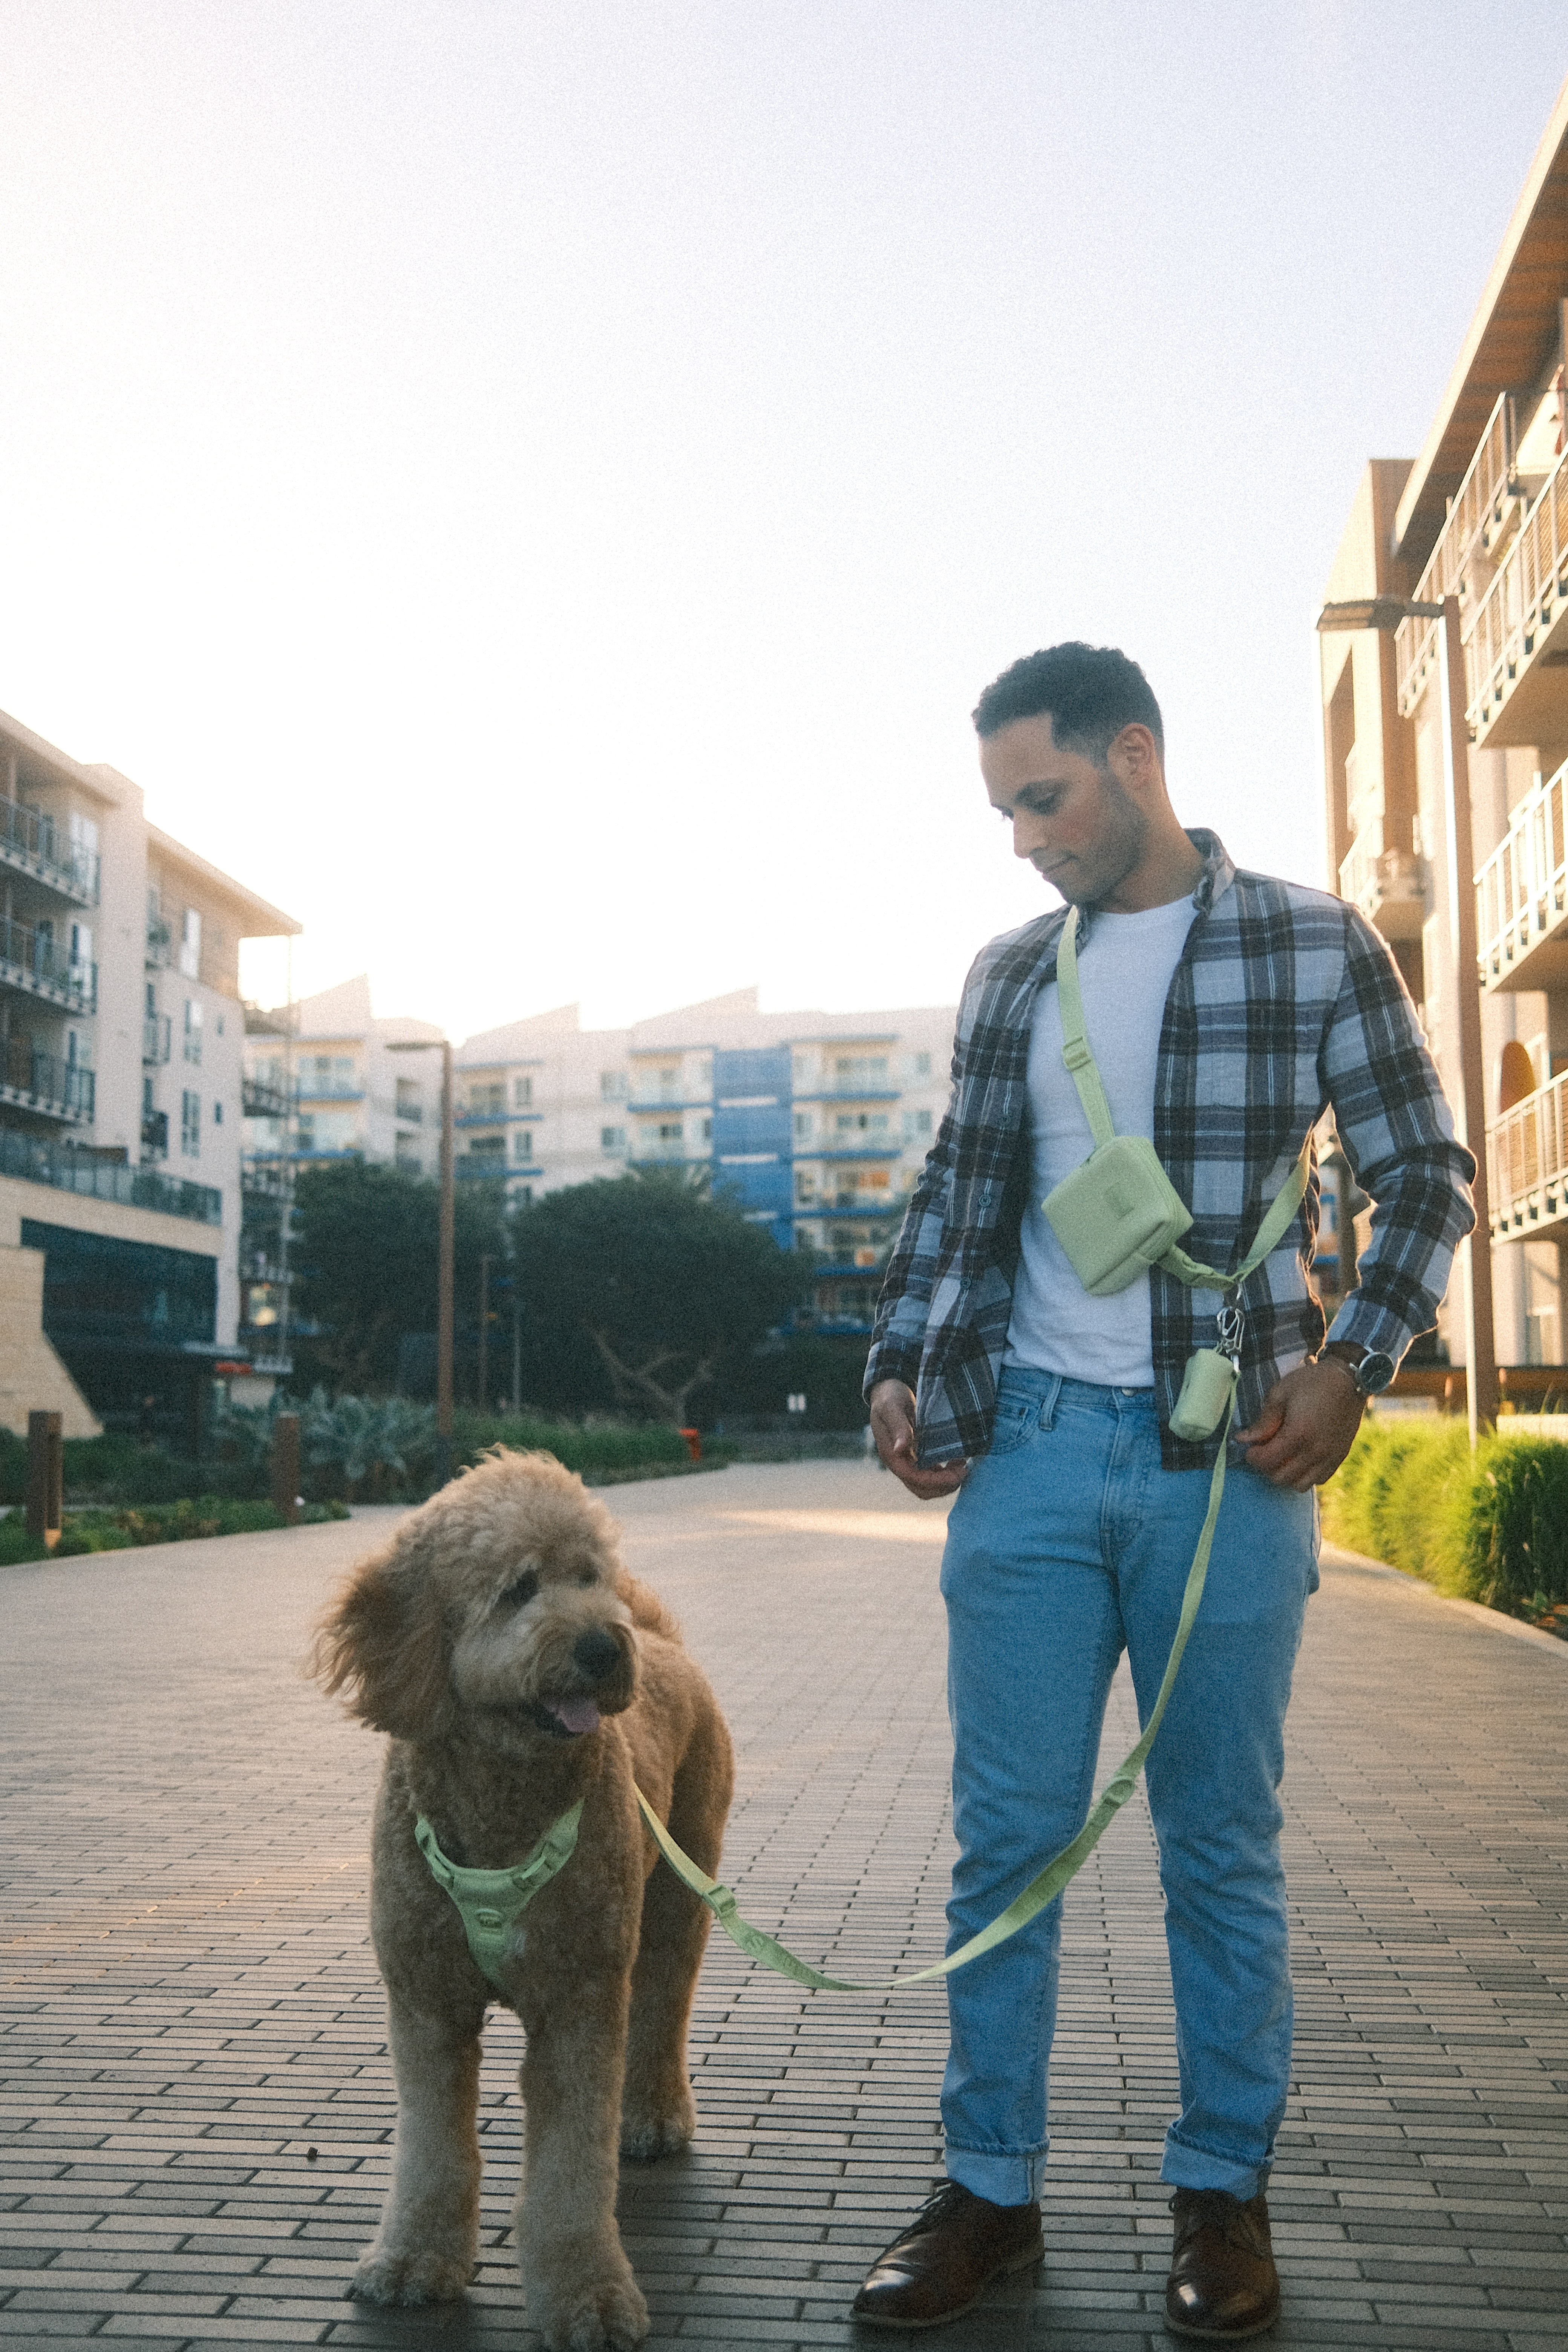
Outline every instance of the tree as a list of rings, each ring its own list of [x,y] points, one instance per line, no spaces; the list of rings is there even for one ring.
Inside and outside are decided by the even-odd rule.
[[[385,1391],[396,1381],[400,1342],[405,1333],[435,1331],[437,1301],[439,1188],[436,1181],[356,1157],[302,1168],[297,1181],[292,1263],[295,1275],[294,1310],[303,1327],[292,1351],[304,1381],[320,1379],[337,1389]],[[477,1320],[480,1254],[501,1262],[507,1250],[504,1193],[500,1183],[459,1184],[455,1201],[455,1282],[458,1330]]]
[[[809,1255],[784,1252],[726,1196],[711,1197],[674,1171],[652,1170],[553,1192],[519,1212],[513,1226],[515,1262],[534,1360],[558,1369],[559,1387],[584,1386],[584,1355],[595,1360],[614,1401],[645,1416],[684,1425],[691,1396],[718,1371],[723,1359],[748,1349],[787,1315],[810,1284]]]

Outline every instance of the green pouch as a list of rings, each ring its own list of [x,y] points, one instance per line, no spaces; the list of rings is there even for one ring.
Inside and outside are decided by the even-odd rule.
[[[1196,1350],[1187,1360],[1182,1389],[1169,1424],[1172,1435],[1193,1443],[1210,1438],[1218,1426],[1237,1383],[1238,1373],[1233,1359],[1217,1349]]]
[[[1105,1297],[1125,1289],[1193,1225],[1193,1217],[1168,1178],[1151,1142],[1141,1137],[1112,1136],[1048,1193],[1041,1206],[1077,1276],[1089,1294]]]

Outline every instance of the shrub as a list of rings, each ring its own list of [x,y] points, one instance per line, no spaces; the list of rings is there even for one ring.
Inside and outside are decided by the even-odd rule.
[[[1323,1525],[1329,1538],[1425,1580],[1443,1593],[1475,1600],[1518,1616],[1535,1617],[1568,1599],[1568,1445],[1551,1439],[1489,1433],[1472,1454],[1463,1422],[1379,1421],[1366,1422],[1342,1469],[1322,1491]]]
[[[171,1505],[66,1512],[54,1558],[70,1557],[182,1540],[282,1528],[287,1523],[270,1503],[207,1495],[198,1499],[184,1498]],[[0,1522],[0,1566],[36,1561],[51,1556],[41,1541],[27,1535],[23,1514],[15,1511]],[[349,1516],[342,1503],[307,1505],[300,1518],[301,1524],[318,1524]]]

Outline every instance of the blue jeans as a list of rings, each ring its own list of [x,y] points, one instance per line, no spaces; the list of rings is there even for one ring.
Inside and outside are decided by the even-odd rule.
[[[1035,1370],[1004,1373],[993,1450],[974,1464],[952,1507],[941,1578],[949,1622],[949,1699],[954,1742],[953,1811],[959,1853],[948,1912],[950,1951],[987,1924],[1078,1832],[1089,1808],[1108,1689],[1123,1646],[1128,1649],[1140,1717],[1146,1720],[1164,1669],[1208,1496],[1210,1473],[1163,1471],[1152,1391],[1101,1388]],[[1284,1719],[1307,1596],[1318,1584],[1316,1496],[1281,1490],[1232,1459],[1201,1606],[1145,1774],[1158,1847],[1175,2011],[1182,2110],[1164,2140],[1163,2179],[1250,2199],[1266,2182],[1288,2088],[1292,2024],[1284,1883],[1279,1854]],[[1011,1940],[948,1979],[951,2045],[942,2099],[949,2176],[994,2203],[1020,2204],[1038,2195],[1047,2151],[1047,2077],[1057,2008],[1060,1899]]]

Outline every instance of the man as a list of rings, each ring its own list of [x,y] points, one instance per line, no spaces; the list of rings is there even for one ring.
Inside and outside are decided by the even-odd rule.
[[[1283,1721],[1307,1596],[1317,1584],[1316,1487],[1345,1457],[1364,1406],[1436,1314],[1470,1209],[1474,1161],[1460,1145],[1388,948],[1352,908],[1325,894],[1234,867],[1213,833],[1182,829],[1166,793],[1161,711],[1141,669],[1121,652],[1071,643],[1024,658],[986,688],[974,715],[984,785],[1023,856],[1074,907],[1084,1025],[1119,1135],[1147,1137],[1194,1221],[1182,1245],[1204,1265],[1237,1268],[1325,1108],[1374,1211],[1356,1288],[1329,1336],[1309,1277],[1319,1202],[1315,1172],[1285,1238],[1242,1286],[1237,1429],[1202,1605],[1147,1767],[1176,2011],[1181,2109],[1164,2141],[1175,2241],[1165,2312],[1175,2332],[1224,2339],[1261,2333],[1280,2309],[1264,2194],[1289,2076],[1291,2000],[1279,1832]],[[1045,1195],[1089,1156],[1093,1139],[1064,1058],[1056,957],[1068,910],[1059,907],[981,951],[958,1015],[952,1102],[910,1202],[879,1307],[865,1384],[880,1458],[918,1497],[954,1495],[941,1580],[948,1612],[956,1863],[948,1949],[987,1925],[1077,1832],[1088,1811],[1109,1685],[1123,1646],[1145,1718],[1164,1669],[1207,1501],[1215,1445],[1183,1442],[1168,1427],[1189,1355],[1215,1345],[1219,1292],[1190,1289],[1158,1265],[1112,1297],[1087,1293],[1040,1208]],[[948,1979],[951,2045],[942,2094],[948,2180],[868,2273],[855,2315],[893,2326],[933,2325],[969,2306],[994,2276],[1037,2260],[1060,1904]]]

